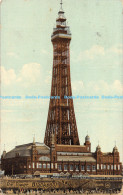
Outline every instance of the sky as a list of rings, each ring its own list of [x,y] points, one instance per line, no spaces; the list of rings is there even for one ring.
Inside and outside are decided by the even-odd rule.
[[[115,142],[120,153],[121,161],[123,161],[122,149],[123,147],[123,99],[102,99],[102,95],[107,96],[123,96],[123,69],[122,54],[123,50],[122,29],[123,15],[122,11],[123,1],[119,0],[63,0],[63,8],[72,34],[72,38],[70,46],[70,60],[72,91],[73,96],[99,96],[99,99],[74,99],[74,107],[78,130],[79,138],[82,146],[88,133],[90,137],[92,150],[94,153],[98,142],[101,147],[102,152],[112,152]],[[1,133],[1,153],[4,149],[8,151],[18,145],[32,142],[34,134],[36,141],[43,142],[47,119],[49,103],[49,99],[26,99],[25,96],[50,96],[52,74],[53,58],[53,50],[51,40],[51,35],[55,26],[60,6],[60,0],[5,0],[1,2],[1,96],[21,96],[21,99],[7,100],[0,97],[1,109],[1,123],[0,127]]]

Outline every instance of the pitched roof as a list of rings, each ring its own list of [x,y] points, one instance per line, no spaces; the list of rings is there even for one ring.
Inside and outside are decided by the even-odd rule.
[[[32,147],[33,143],[28,143],[30,144],[25,144],[16,146],[15,148],[8,152],[6,154],[4,157],[4,159],[9,158],[13,158],[18,154],[20,155],[18,156],[26,157],[31,156]],[[44,144],[43,143],[35,142],[36,149],[38,152],[38,154],[49,154],[50,152],[50,148]]]

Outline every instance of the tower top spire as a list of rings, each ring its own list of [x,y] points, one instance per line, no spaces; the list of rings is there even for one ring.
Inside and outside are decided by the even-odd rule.
[[[61,3],[61,10],[62,8],[63,1],[61,0],[60,5]]]
[[[61,0],[60,3],[60,8],[59,13],[64,13],[63,8],[62,4],[63,6],[63,1]]]

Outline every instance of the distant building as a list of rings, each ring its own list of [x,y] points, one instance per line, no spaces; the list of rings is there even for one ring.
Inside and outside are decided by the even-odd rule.
[[[70,73],[70,47],[71,35],[69,27],[66,24],[66,20],[62,6],[62,1],[61,3],[61,7],[56,20],[56,28],[53,29],[53,33],[51,39],[53,46],[53,65],[52,78],[51,97],[60,97],[50,99],[49,109],[46,128],[44,141],[44,145],[33,141],[33,143],[16,146],[14,149],[7,153],[4,150],[2,157],[2,169],[5,170],[5,174],[9,175],[14,174],[34,174],[37,172],[42,173],[47,172],[55,173],[68,172],[72,174],[75,173],[82,173],[95,174],[118,175],[122,173],[122,165],[120,161],[118,149],[115,145],[112,152],[108,153],[103,153],[99,145],[97,147],[94,153],[91,152],[91,145],[90,138],[87,134],[84,145],[80,145],[75,115],[74,110],[73,99],[68,99],[64,97],[67,96],[71,97],[72,93]]]

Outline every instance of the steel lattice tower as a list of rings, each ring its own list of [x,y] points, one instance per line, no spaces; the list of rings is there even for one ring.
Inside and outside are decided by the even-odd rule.
[[[54,134],[54,139],[56,144],[73,145],[80,145],[79,140],[75,116],[73,103],[73,99],[65,99],[65,96],[72,96],[71,84],[70,71],[70,47],[71,35],[69,27],[66,24],[66,19],[64,15],[64,12],[62,8],[62,0],[61,2],[61,7],[59,12],[58,13],[58,17],[56,20],[56,28],[53,29],[53,33],[51,37],[51,39],[53,46],[53,64],[52,79],[51,96],[57,96],[61,98],[59,99],[50,99],[48,116],[45,134],[44,143],[50,147],[51,146],[52,134]]]

